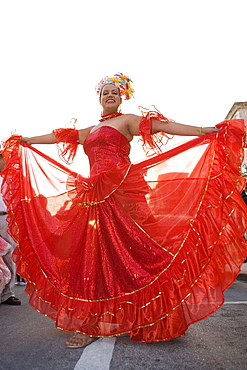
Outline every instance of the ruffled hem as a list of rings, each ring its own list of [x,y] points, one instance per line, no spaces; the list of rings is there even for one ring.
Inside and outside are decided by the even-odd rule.
[[[48,316],[56,322],[56,327],[66,331],[78,331],[91,336],[108,337],[120,335],[128,333],[132,341],[151,342],[169,340],[184,334],[189,325],[204,319],[221,307],[224,302],[224,292],[235,280],[239,272],[241,265],[246,257],[246,243],[241,238],[235,239],[234,245],[228,243],[228,248],[224,248],[224,256],[222,251],[224,241],[224,236],[222,236],[220,245],[215,249],[211,259],[207,261],[203,267],[198,267],[198,274],[193,280],[187,279],[185,272],[189,274],[190,267],[189,263],[180,268],[176,266],[177,275],[167,269],[158,280],[153,283],[151,288],[144,289],[129,296],[120,297],[111,301],[87,302],[74,298],[64,296],[52,286],[37,265],[33,265],[29,272],[38,283],[34,283],[29,280],[30,276],[23,271],[18,270],[28,282],[26,292],[30,297],[30,304],[39,312]],[[232,249],[235,253],[232,258]]]

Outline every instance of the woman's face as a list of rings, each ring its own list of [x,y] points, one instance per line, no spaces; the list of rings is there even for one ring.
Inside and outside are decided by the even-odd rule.
[[[102,88],[100,98],[100,103],[105,111],[116,112],[118,108],[122,102],[122,98],[120,96],[119,89],[113,84],[107,84]]]

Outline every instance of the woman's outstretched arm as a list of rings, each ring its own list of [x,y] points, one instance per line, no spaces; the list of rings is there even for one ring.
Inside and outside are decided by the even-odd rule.
[[[54,132],[49,134],[39,136],[29,137],[21,137],[20,142],[25,142],[30,145],[33,144],[51,144],[58,143],[58,141],[56,137]],[[80,129],[78,130],[79,140],[82,145],[85,140],[85,139],[91,130],[94,126],[90,126],[85,129]],[[67,130],[69,129],[64,129]]]
[[[173,135],[190,136],[199,136],[210,133],[219,131],[219,129],[214,127],[202,127],[192,126],[171,121],[166,122],[155,119],[151,119],[152,125],[152,134],[159,133],[157,132],[162,132]],[[134,136],[140,134],[140,124],[142,117],[135,115],[129,115],[128,120],[128,124],[130,133]]]
[[[29,137],[21,137],[20,142],[25,142],[30,145],[33,144],[52,144],[57,143],[57,140],[54,133],[52,133],[48,134],[39,136]]]
[[[189,136],[199,136],[210,133],[219,131],[219,129],[214,127],[200,127],[188,125],[183,124],[171,121],[172,122],[165,122],[153,119],[152,120],[152,133],[163,132],[174,135]]]

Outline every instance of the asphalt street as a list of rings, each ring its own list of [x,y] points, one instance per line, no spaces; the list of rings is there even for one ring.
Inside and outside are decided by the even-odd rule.
[[[228,369],[241,370],[247,369],[247,264],[245,263],[237,280],[225,293],[225,304],[215,314],[204,320],[191,326],[188,330],[186,336],[165,342],[147,344],[135,343],[124,337],[101,342],[97,341],[92,344],[87,355],[84,349],[65,349],[65,341],[70,334],[56,329],[54,323],[48,318],[36,312],[28,303],[28,299],[23,286],[15,286],[16,296],[22,300],[22,306],[14,306],[0,305],[0,369],[23,370],[78,370],[82,369],[91,370],[167,370],[178,369],[219,370]],[[105,364],[103,358],[106,354],[108,346],[111,350],[109,366]]]

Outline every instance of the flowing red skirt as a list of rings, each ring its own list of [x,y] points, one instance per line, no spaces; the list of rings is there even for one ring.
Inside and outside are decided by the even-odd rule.
[[[4,154],[7,163],[4,172],[3,194],[9,211],[9,226],[11,234],[18,243],[15,254],[18,272],[27,282],[26,292],[30,297],[30,303],[37,311],[47,315],[55,321],[58,328],[70,331],[79,331],[88,335],[104,337],[129,333],[132,340],[143,342],[163,341],[182,335],[190,325],[214,313],[224,302],[224,291],[234,282],[247,255],[247,246],[243,236],[247,228],[247,208],[240,195],[245,185],[245,180],[240,174],[245,136],[244,120],[233,120],[221,123],[222,129],[218,132],[197,138],[132,166],[127,163],[97,174],[88,179],[77,174],[30,146],[18,143],[18,137],[13,136],[6,143]]]

